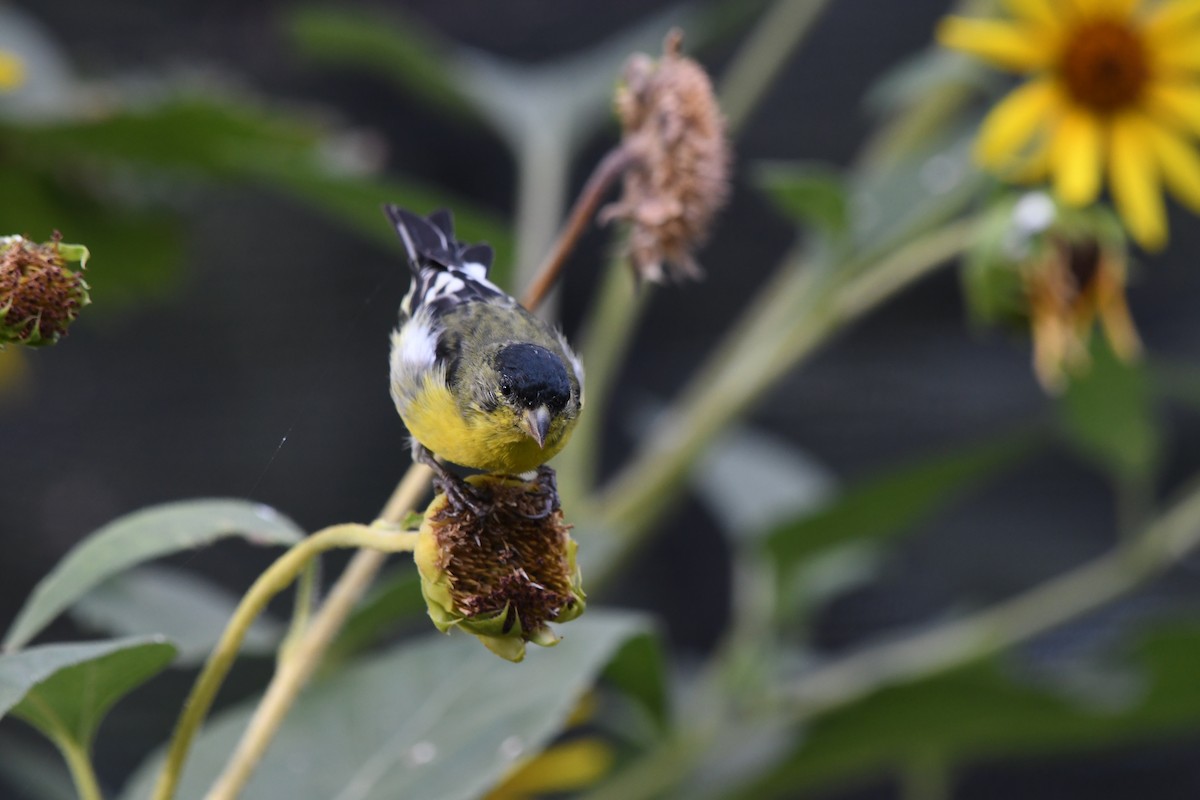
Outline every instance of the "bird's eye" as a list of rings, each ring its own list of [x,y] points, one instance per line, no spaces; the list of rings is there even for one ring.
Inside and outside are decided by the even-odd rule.
[[[499,388],[500,393],[505,396],[511,395],[512,390],[511,384],[506,383],[502,383]]]

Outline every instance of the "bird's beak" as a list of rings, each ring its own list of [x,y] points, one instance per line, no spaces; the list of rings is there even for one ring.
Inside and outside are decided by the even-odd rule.
[[[529,437],[536,441],[540,448],[544,448],[547,435],[551,420],[550,412],[544,404],[533,409],[528,409],[523,412],[522,427]]]

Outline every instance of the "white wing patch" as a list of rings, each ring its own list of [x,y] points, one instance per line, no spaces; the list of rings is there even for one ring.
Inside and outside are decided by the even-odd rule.
[[[411,370],[430,369],[435,365],[438,334],[428,315],[420,312],[409,320],[393,337],[392,362],[393,372],[400,364]]]
[[[426,376],[437,369],[437,346],[440,333],[425,308],[420,308],[417,313],[392,334],[390,360],[390,388],[393,399],[402,417],[415,394],[423,386]]]

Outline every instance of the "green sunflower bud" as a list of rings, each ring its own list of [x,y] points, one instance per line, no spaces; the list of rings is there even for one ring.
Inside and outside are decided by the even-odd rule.
[[[486,503],[486,511],[478,514],[467,507],[455,508],[442,493],[436,496],[426,511],[414,554],[429,615],[438,629],[446,633],[454,626],[477,636],[484,645],[501,657],[514,662],[523,660],[526,641],[549,647],[560,640],[548,623],[569,621],[581,615],[586,605],[576,558],[576,542],[570,538],[555,491],[538,481],[528,482],[508,477],[480,475],[466,479]]]
[[[84,246],[61,244],[57,232],[52,241],[38,245],[19,236],[0,237],[0,346],[10,343],[38,346],[53,344],[66,333],[82,307],[90,303],[87,284],[81,275],[88,257],[88,251]],[[79,262],[79,272],[73,271],[65,266],[70,262]]]

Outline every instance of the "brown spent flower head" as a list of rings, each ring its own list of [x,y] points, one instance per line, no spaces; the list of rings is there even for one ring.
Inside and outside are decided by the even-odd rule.
[[[81,271],[87,259],[87,250],[78,245],[62,245],[60,233],[55,232],[50,243],[36,244],[20,236],[0,237],[0,346],[10,343],[38,346],[52,344],[67,333],[69,326],[77,317],[81,308],[89,303],[88,286],[80,273],[66,268],[67,261],[80,261]]]
[[[705,240],[714,216],[728,198],[731,155],[725,134],[725,124],[708,77],[700,65],[680,53],[682,33],[674,29],[665,37],[663,57],[657,61],[644,54],[634,54],[627,62],[614,102],[624,133],[622,145],[634,161],[625,172],[622,199],[600,211],[601,224],[616,219],[630,222],[629,254],[637,277],[654,282],[700,278],[703,274],[692,253]]]
[[[1074,240],[1059,236],[1047,244],[1041,257],[1027,265],[1024,277],[1034,344],[1034,367],[1039,380],[1048,391],[1057,392],[1065,388],[1069,376],[1086,370],[1090,363],[1088,346],[1093,326],[1099,322],[1115,355],[1126,363],[1140,356],[1141,346],[1125,297],[1127,270],[1124,250],[1094,238]]]
[[[459,627],[477,636],[490,649],[508,660],[521,661],[528,640],[547,647],[559,641],[547,623],[568,621],[582,614],[585,599],[575,556],[576,548],[552,487],[540,479],[532,482],[492,475],[479,475],[466,479],[487,498],[488,510],[479,515],[466,506],[456,509],[443,494],[436,495],[425,514],[414,555],[429,613],[439,631]]]

